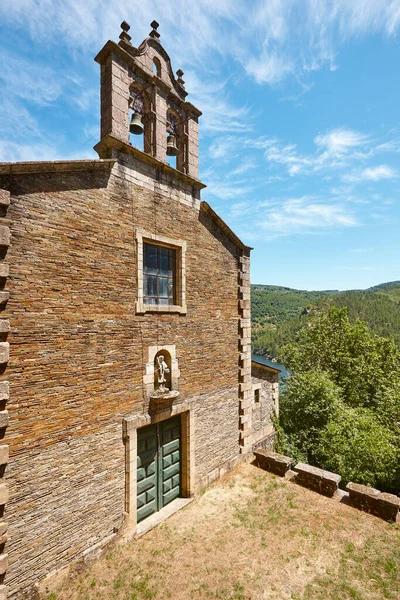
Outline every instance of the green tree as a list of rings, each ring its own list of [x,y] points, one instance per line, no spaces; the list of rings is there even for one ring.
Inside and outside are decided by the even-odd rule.
[[[353,481],[367,485],[371,485],[380,489],[395,490],[399,483],[398,459],[399,455],[395,433],[388,429],[378,421],[373,411],[363,408],[346,408],[340,412],[320,431],[319,446],[316,450],[317,462],[324,465],[325,469],[342,474],[343,483]]]
[[[365,323],[358,320],[352,325],[349,321],[346,308],[338,309],[332,306],[328,312],[319,316],[300,330],[297,342],[284,348],[284,361],[286,366],[296,373],[322,370],[328,374],[330,379],[342,389],[344,400],[349,406],[376,406],[382,390],[386,385],[395,390],[400,388],[400,351],[392,340],[372,334]]]
[[[366,324],[358,320],[354,324],[349,321],[346,308],[339,309],[332,307],[329,311],[308,322],[300,331],[296,342],[286,346],[284,352],[284,363],[294,374],[288,381],[281,394],[279,423],[284,433],[281,442],[286,452],[296,458],[341,474],[345,482],[351,479],[357,482],[378,486],[387,491],[398,492],[400,488],[400,478],[398,465],[400,461],[400,352],[393,340],[380,337],[370,332]]]
[[[279,421],[284,433],[284,450],[296,460],[313,464],[317,459],[317,451],[319,447],[321,430],[333,419],[335,419],[342,409],[341,391],[329,378],[326,373],[317,371],[306,373],[299,373],[295,376],[289,377],[281,395]]]

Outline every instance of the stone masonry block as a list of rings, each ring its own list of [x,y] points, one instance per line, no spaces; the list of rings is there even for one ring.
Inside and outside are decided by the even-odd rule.
[[[264,470],[268,471],[280,476],[285,476],[286,472],[291,468],[292,460],[291,458],[268,450],[261,449],[254,452],[256,459],[256,465]]]
[[[9,414],[7,410],[3,411],[0,411],[0,429],[6,428],[8,426],[9,422]]]
[[[8,463],[9,457],[9,446],[7,445],[0,445],[0,465],[3,465]]]
[[[351,482],[346,485],[346,489],[349,493],[349,500],[352,506],[369,513],[373,514],[386,520],[396,521],[399,513],[400,505],[400,498],[392,494],[382,493],[377,489]]]
[[[3,505],[7,503],[9,499],[9,489],[7,484],[5,483],[0,483],[0,505]]]
[[[9,273],[9,264],[7,263],[2,262],[1,264],[0,262],[0,277],[4,278],[8,277]]]
[[[7,571],[8,567],[8,554],[1,554],[0,557],[0,574],[4,574]]]
[[[8,206],[10,203],[10,193],[9,191],[4,189],[0,189],[0,205],[4,206]]]
[[[10,295],[9,292],[5,291],[1,291],[0,294],[0,304],[3,304],[8,301]]]
[[[0,246],[9,246],[11,237],[10,232],[10,228],[6,226],[2,225],[0,225]]]
[[[0,600],[7,600],[8,591],[9,587],[5,585],[0,585]]]
[[[8,333],[10,330],[10,325],[8,320],[0,320],[0,333]]]
[[[7,381],[3,381],[1,382],[0,383],[0,401],[8,400],[9,398],[9,382]]]
[[[293,468],[297,473],[296,482],[305,487],[329,497],[333,496],[337,490],[341,477],[340,475],[303,463],[299,463]]]
[[[240,299],[239,304],[240,309],[250,309],[251,307],[251,301],[249,300],[241,300]]]
[[[9,343],[7,342],[0,342],[0,363],[3,364],[8,362],[9,358]]]

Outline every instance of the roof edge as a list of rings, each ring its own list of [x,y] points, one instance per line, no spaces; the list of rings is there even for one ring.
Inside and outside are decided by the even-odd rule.
[[[200,209],[211,217],[216,224],[231,240],[236,246],[243,250],[249,251],[253,250],[253,248],[244,244],[240,239],[230,228],[223,220],[212,208],[206,201],[201,201],[200,205]]]
[[[278,369],[260,362],[257,361],[253,359],[251,361],[252,365],[256,365],[257,367],[264,368],[264,369],[274,373],[280,373],[283,371],[280,369]]]
[[[40,161],[6,162],[0,163],[0,175],[25,174],[45,172],[67,172],[91,170],[111,170],[117,160],[114,159],[85,159],[81,160]]]

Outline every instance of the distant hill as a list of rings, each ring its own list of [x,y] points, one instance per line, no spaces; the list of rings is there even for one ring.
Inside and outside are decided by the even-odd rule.
[[[305,322],[307,318],[319,312],[326,310],[332,305],[339,307],[347,306],[350,320],[359,318],[367,322],[371,330],[384,337],[391,337],[400,345],[400,281],[381,283],[366,290],[352,290],[340,292],[336,290],[316,291],[297,290],[285,287],[269,285],[251,285],[253,341],[253,352],[279,357],[279,349],[294,337],[297,331]]]

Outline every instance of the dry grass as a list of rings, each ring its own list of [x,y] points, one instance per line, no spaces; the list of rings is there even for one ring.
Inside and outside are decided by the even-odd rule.
[[[88,570],[72,577],[58,593],[49,595],[48,600],[129,600],[160,599],[185,600],[193,599],[232,600],[310,600],[380,600],[386,598],[396,600],[400,599],[400,528],[299,487],[295,484],[263,472],[250,465],[241,465],[231,474],[211,487],[206,493],[139,540],[117,547],[93,563]]]

